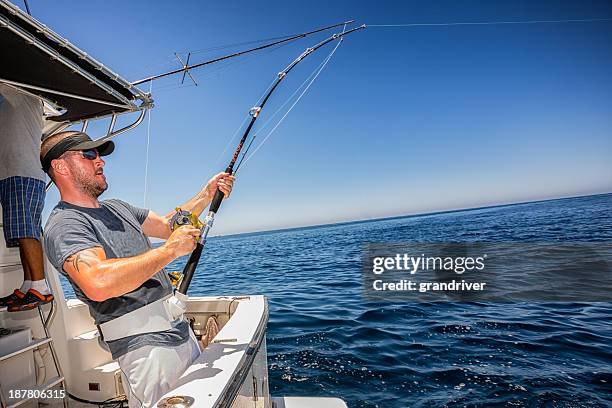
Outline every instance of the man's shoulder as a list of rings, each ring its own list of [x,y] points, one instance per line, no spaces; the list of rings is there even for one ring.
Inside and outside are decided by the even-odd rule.
[[[101,200],[100,202],[101,204],[106,203],[116,203],[127,204],[126,202],[120,199],[116,198],[108,198],[110,199]]]
[[[45,226],[44,233],[44,244],[45,252],[56,269],[63,273],[62,266],[66,258],[79,250],[96,246],[100,246],[94,227],[86,213],[78,207],[60,201],[51,212]]]
[[[120,199],[114,198],[104,200],[100,201],[100,205],[108,207],[115,208],[120,207],[118,208],[129,210],[131,206],[129,203]]]
[[[71,207],[67,205],[63,202],[59,202],[53,209],[50,214],[48,218],[46,223],[45,230],[55,227],[57,225],[61,225],[66,223],[75,222],[86,222],[86,217],[85,213],[81,211],[77,208]]]
[[[137,207],[125,201],[117,199],[110,199],[101,201],[101,205],[107,207],[126,216],[129,214],[130,218],[135,218],[139,224],[142,224],[146,218],[149,212],[149,210]]]
[[[72,206],[65,202],[61,201],[55,205],[50,214],[49,219],[53,217],[63,216],[64,214],[68,215],[69,214],[78,214],[79,212],[77,207],[76,206]]]

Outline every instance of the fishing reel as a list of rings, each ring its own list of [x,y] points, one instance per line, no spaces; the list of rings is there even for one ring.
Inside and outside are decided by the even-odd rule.
[[[178,228],[183,225],[191,225],[201,230],[204,225],[195,214],[177,207],[176,212],[171,218],[169,222],[169,225],[172,231],[176,230]],[[168,272],[168,276],[173,287],[176,288],[182,280],[183,275],[179,272]]]
[[[172,272],[167,272],[167,275],[173,288],[177,288],[182,279],[183,275],[183,274],[177,271],[170,271]]]
[[[183,225],[191,225],[198,229],[202,229],[204,225],[195,214],[177,207],[176,212],[169,221],[169,225],[172,231]]]

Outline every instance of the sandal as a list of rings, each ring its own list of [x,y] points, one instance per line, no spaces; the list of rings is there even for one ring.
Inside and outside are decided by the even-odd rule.
[[[16,301],[20,300],[24,298],[26,294],[25,294],[19,289],[15,289],[14,292],[9,295],[5,297],[0,298],[0,307],[3,307],[8,306]]]
[[[41,305],[51,302],[54,298],[52,294],[44,295],[37,291],[33,289],[29,289],[25,296],[17,301],[11,303],[8,307],[8,312],[13,312],[29,310],[33,309]]]

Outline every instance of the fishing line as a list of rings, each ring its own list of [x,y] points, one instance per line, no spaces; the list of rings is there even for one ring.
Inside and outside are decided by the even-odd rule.
[[[280,40],[293,37],[295,34],[291,35],[281,36],[276,37],[272,37],[264,39],[242,42],[234,43],[223,45],[214,46],[207,48],[192,50],[186,50],[181,53],[187,53],[196,54],[222,50],[236,47],[240,46],[260,43],[264,42]]]
[[[203,71],[199,74],[193,74],[198,79],[211,78],[219,75],[239,66],[245,65],[245,64],[253,62],[258,59],[261,59],[278,50],[288,44],[280,44],[260,52],[259,53],[246,56],[239,59],[229,60],[224,63],[219,64],[217,67]]]
[[[281,48],[286,44],[282,44],[270,48],[257,54],[250,55],[242,58],[224,62],[217,66],[199,73],[192,73],[193,77],[202,82],[224,75],[232,70],[236,70],[237,68],[254,62],[265,57]],[[177,88],[183,86],[177,84]]]
[[[224,156],[227,151],[229,147],[235,139],[239,132],[243,127],[247,121],[250,117],[247,113],[244,118],[244,119],[236,130],[228,141],[225,147],[218,157],[214,163],[213,167],[216,167],[217,165]]]
[[[318,77],[327,64],[331,59],[342,42],[344,38],[340,38],[340,39],[336,45],[324,61],[322,65],[318,70],[315,75],[310,81],[306,87],[301,93],[288,110],[279,121],[266,136],[262,141],[249,156],[245,160],[246,151],[242,158],[238,164],[236,169],[235,173],[236,175],[242,164],[244,164],[254,156],[254,155],[263,145],[280,125],[301,99],[311,86]],[[247,152],[254,139],[253,137],[247,148]]]
[[[254,133],[254,139],[258,135],[263,132],[263,131],[273,120],[276,116],[285,106],[289,104],[292,100],[298,93],[309,81],[316,73],[319,68],[325,63],[324,59],[311,73],[283,103],[266,121],[260,128],[257,132]]]
[[[316,75],[318,70],[328,62],[325,58],[311,73],[302,83],[272,115],[268,119],[254,135],[255,138],[258,135],[271,123],[274,118],[292,99],[306,84],[314,75]],[[346,23],[343,28],[342,35],[346,30]],[[330,54],[331,56],[335,50],[331,50]],[[343,39],[340,39],[339,44]]]
[[[196,87],[196,85],[192,83],[187,83],[189,84],[170,84],[162,86],[158,86],[156,90],[156,94],[158,95],[161,93],[163,93],[180,89],[192,87]]]
[[[240,140],[232,158],[225,171],[231,175],[235,173],[235,165],[254,125],[260,113],[274,92],[285,78],[293,69],[298,64],[314,52],[329,43],[336,40],[341,40],[344,36],[366,28],[365,24],[345,32],[343,35],[339,34],[334,34],[326,39],[308,48],[304,51],[280,72],[278,74],[273,85],[262,100],[260,106],[253,107],[250,111],[251,119],[244,132]],[[176,293],[186,295],[205,246],[210,230],[212,229],[215,217],[219,210],[225,195],[218,187],[209,206],[208,213],[204,221],[200,223],[200,236],[193,251],[190,256],[183,270],[183,277]],[[312,80],[316,79],[317,75]]]
[[[224,45],[220,45],[214,46],[207,48],[192,50],[185,50],[179,53],[183,54],[191,52],[191,54],[202,53],[232,48],[235,47],[245,45],[255,44],[264,42],[281,40],[290,38],[300,34],[295,34],[266,38],[264,39],[247,41],[228,44]],[[345,30],[347,25],[345,22],[343,34]],[[298,40],[301,38],[297,38],[294,40]]]
[[[267,43],[251,49],[240,51],[209,60],[187,66],[186,65],[168,72],[161,73],[150,77],[131,82],[131,85],[138,85],[142,83],[145,83],[151,80],[156,80],[168,76],[188,71],[197,68],[240,56],[271,47],[284,43],[293,41],[313,34],[331,29],[340,25],[352,23],[355,20],[351,20],[323,27],[280,40],[271,43]]]
[[[291,100],[310,79],[315,75],[317,71],[321,66],[325,64],[325,58],[308,76],[297,88],[287,99],[267,120],[261,127],[253,136],[257,136],[273,119]],[[277,79],[274,79],[268,88],[262,95],[258,101],[258,105],[261,103],[264,96]],[[339,40],[342,41],[342,39]]]
[[[246,114],[244,119],[228,141],[225,147],[221,153],[215,161],[215,165],[219,163],[220,159],[224,156],[232,142],[234,141],[237,136],[239,131],[241,130],[248,119],[250,119],[250,115]],[[267,125],[272,119],[289,101],[314,73],[314,70],[313,72],[288,99],[265,123],[260,130],[260,131],[267,126]],[[273,79],[268,86],[257,100],[257,106],[260,104],[265,96],[276,81],[276,79]],[[255,138],[259,132],[254,135]]]
[[[263,52],[261,54],[249,56],[240,61],[236,61],[228,62],[223,66],[215,68],[203,75],[196,75],[197,80],[204,78],[210,78],[212,74],[220,74],[220,71],[226,71],[230,68],[250,62],[256,58],[260,58],[280,48],[286,44],[281,44]],[[215,161],[215,167],[224,156],[232,142],[233,142],[244,125],[250,117],[247,113],[243,121],[228,140],[226,145]],[[192,84],[186,85],[174,84],[162,86],[157,88],[156,92],[159,93],[176,89],[195,86]],[[263,98],[274,84],[275,80],[272,80],[268,86],[258,99],[258,105]],[[150,121],[150,115],[149,117],[149,123]]]
[[[439,23],[417,23],[395,24],[368,24],[368,27],[416,27],[439,26],[451,26],[474,25],[492,25],[515,24],[530,24],[553,23],[575,23],[598,22],[608,22],[612,21],[612,18],[595,18],[591,19],[572,19],[550,20],[541,20],[519,21],[496,21],[474,22],[461,22]]]
[[[239,132],[243,127],[246,122],[250,119],[250,116],[247,112],[244,119],[231,137],[223,150],[215,162],[215,167],[219,163],[220,159],[224,156],[232,142],[234,141],[237,136]],[[259,105],[262,100],[267,93],[274,84],[277,79],[273,79],[265,90],[257,100],[257,105]]]
[[[227,60],[219,62],[218,65],[213,68],[209,68],[204,74],[196,75],[194,70],[190,70],[188,71],[198,79],[203,78],[208,78],[207,74],[215,73],[226,70],[230,67],[243,63],[249,62],[261,56],[260,54],[266,55],[283,47],[283,46],[292,44],[294,40],[292,41],[272,46],[267,49],[263,50],[256,54],[247,54],[242,56],[241,61],[233,60]],[[183,65],[176,55],[172,54],[173,55],[166,55],[162,61],[155,63],[148,64],[143,71],[148,72],[164,69],[171,69],[176,66],[177,62],[182,68]],[[173,83],[172,84],[156,88],[158,90],[166,90],[170,86],[175,87],[176,90],[180,87]],[[179,56],[184,57],[189,51],[185,52],[176,52]],[[193,56],[195,52],[191,52]]]
[[[244,152],[236,168],[236,173],[243,163],[246,163],[262,146],[280,125],[304,95],[329,61],[343,40],[343,38],[341,38],[325,60],[319,65],[318,70],[316,68],[313,72],[317,72],[314,76],[311,74],[312,79],[310,81],[306,87],[283,116],[252,153],[250,156],[246,157],[256,137],[263,129],[255,133]],[[308,80],[308,77],[294,93],[274,114],[275,115],[282,109]],[[270,118],[264,125],[264,128],[271,120]]]
[[[202,50],[188,50],[178,51],[175,53],[162,56],[155,62],[144,65],[141,64],[142,71],[144,71],[143,76],[148,72],[162,70],[162,69],[169,70],[175,68],[177,63],[181,66],[183,65],[177,57],[177,54],[182,57],[186,57],[187,54],[191,53],[192,55],[204,52],[207,48]],[[236,43],[236,46],[243,45],[247,45],[251,43],[256,43],[265,41],[267,40],[256,41],[241,43]],[[290,36],[271,38],[268,40],[273,41],[277,39],[290,38]],[[288,43],[279,44],[270,48],[279,47],[292,42],[286,42]],[[219,51],[225,48],[230,48],[230,45],[225,47],[218,47]],[[253,55],[247,54],[244,58],[251,58]],[[209,49],[212,50],[216,50],[216,46]],[[156,90],[160,90],[159,86]],[[190,70],[190,72],[194,72]]]
[[[144,186],[144,190],[143,207],[146,208],[147,196],[148,174],[149,155],[150,139],[151,114],[151,109],[149,109],[148,112],[147,136],[146,152],[145,169]],[[149,93],[151,96],[152,92],[153,81],[150,81],[150,86]]]
[[[255,132],[245,149],[241,154],[240,160],[238,163],[236,171],[237,171],[246,156],[252,145],[257,136],[273,121],[276,116],[297,94],[311,79],[315,75],[317,71],[325,62],[325,60],[320,63],[302,83],[297,88],[274,113],[270,116],[257,132]],[[277,80],[273,80],[272,85],[275,81]],[[263,94],[262,96],[259,101],[263,98]]]
[[[306,84],[326,62],[325,58],[300,85],[286,100],[266,121],[261,127],[254,135],[254,138],[262,132],[273,120],[276,116],[292,99]],[[347,24],[344,24],[342,34],[344,34],[346,30]],[[330,51],[331,56],[335,50]],[[338,44],[344,39],[341,38]],[[267,93],[267,91],[263,94]]]
[[[282,44],[261,52],[260,54],[247,56],[240,60],[227,61],[218,66],[208,70],[205,72],[197,74],[191,71],[192,75],[199,81],[202,81],[221,76],[230,70],[249,63],[254,62],[256,58],[262,58],[275,51],[285,44]],[[165,85],[159,86],[155,89],[158,94],[163,92],[196,86],[192,83],[183,84],[179,83],[166,83]]]

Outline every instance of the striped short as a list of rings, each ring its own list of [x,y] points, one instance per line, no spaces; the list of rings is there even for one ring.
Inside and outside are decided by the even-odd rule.
[[[0,203],[2,207],[2,221],[5,240],[8,248],[18,246],[18,239],[25,238],[35,238],[40,240],[41,236],[41,218],[45,197],[45,185],[44,181],[28,177],[14,176],[0,180]]]

